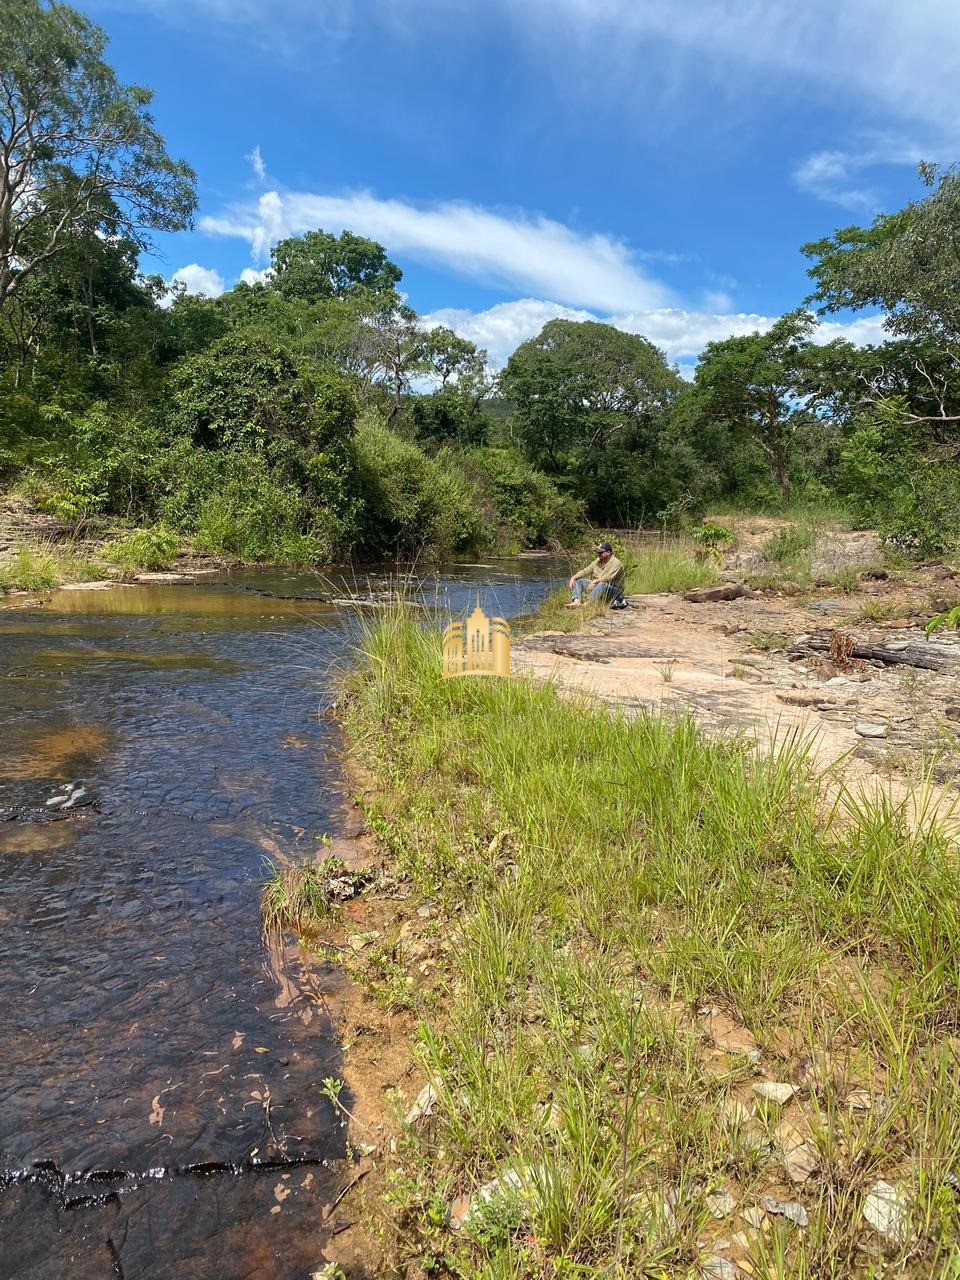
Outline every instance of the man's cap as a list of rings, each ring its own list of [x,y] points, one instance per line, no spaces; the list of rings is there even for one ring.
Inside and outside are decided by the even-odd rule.
[[[598,554],[603,553],[612,553],[612,545],[608,542],[604,541],[598,544],[595,549]]]

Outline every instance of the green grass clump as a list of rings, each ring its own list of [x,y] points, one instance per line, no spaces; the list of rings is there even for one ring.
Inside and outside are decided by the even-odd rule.
[[[0,563],[0,591],[49,589],[68,581],[80,581],[93,579],[102,576],[101,572],[92,562],[69,547],[63,547],[51,542],[43,542],[35,546],[22,545],[17,548],[11,560]]]
[[[363,873],[350,872],[342,858],[328,857],[316,863],[273,867],[263,886],[261,897],[261,924],[265,933],[288,929],[298,934],[308,935],[317,929],[338,903],[356,895],[367,879]]]
[[[127,572],[162,570],[168,568],[180,548],[179,536],[161,523],[152,527],[141,529],[106,543],[101,550],[104,558]]]
[[[788,564],[797,560],[801,553],[809,551],[816,543],[816,532],[811,526],[791,525],[778,530],[767,540],[762,549],[765,558],[780,564]]]
[[[818,1173],[790,1192],[810,1218],[803,1231],[778,1220],[767,1233],[746,1234],[754,1276],[878,1276],[875,1257],[863,1249],[863,1199],[881,1177],[903,1188],[909,1205],[910,1237],[883,1245],[892,1276],[942,1275],[960,1249],[960,1212],[948,1178],[960,1160],[960,881],[955,844],[939,825],[892,803],[830,797],[796,737],[765,753],[743,740],[709,740],[688,720],[614,715],[528,680],[442,680],[439,636],[401,612],[384,617],[364,635],[357,671],[347,680],[344,716],[354,749],[380,782],[380,804],[370,817],[396,868],[446,913],[442,1011],[427,1013],[419,1034],[421,1060],[440,1095],[425,1137],[406,1133],[390,1206],[438,1271],[468,1277],[695,1276],[713,1223],[705,1197],[722,1187],[746,1207],[768,1191],[787,1199],[777,1114],[760,1104],[746,1122],[733,1107],[757,1077],[790,1080],[800,1058],[820,1054],[828,1066],[781,1114],[804,1125]],[[445,1226],[443,1205],[506,1173],[521,1199],[478,1218],[475,1231],[454,1235]],[[704,1008],[721,1011],[754,1034],[762,1058],[714,1050],[707,1038]],[[726,1237],[742,1225],[736,1212],[721,1228]],[[873,1100],[866,1109],[851,1101],[857,1088]]]
[[[690,538],[677,536],[631,542],[625,550],[626,585],[624,590],[629,594],[644,594],[680,592],[715,583],[719,578],[715,565],[704,561],[701,548]]]
[[[913,604],[907,599],[896,597],[877,597],[862,600],[857,615],[859,620],[871,622],[881,622],[900,617],[909,616],[915,611]]]

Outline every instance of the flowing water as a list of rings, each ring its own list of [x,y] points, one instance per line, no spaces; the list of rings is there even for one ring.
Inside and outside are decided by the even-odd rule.
[[[391,591],[386,574],[319,581],[315,576],[256,571],[194,585],[159,585],[57,593],[48,604],[0,614],[0,1280],[193,1280],[305,1280],[321,1259],[319,1218],[344,1176],[343,1133],[321,1091],[322,1079],[341,1072],[340,1050],[321,1003],[281,991],[259,933],[259,885],[268,858],[307,859],[324,833],[337,834],[347,808],[335,721],[324,715],[356,630],[356,611],[329,602],[347,596],[380,601]],[[559,576],[547,561],[530,560],[492,566],[459,566],[419,584],[423,594],[451,613],[462,613],[478,590],[485,610],[511,617],[530,609]],[[337,973],[320,970],[318,980],[336,986]]]

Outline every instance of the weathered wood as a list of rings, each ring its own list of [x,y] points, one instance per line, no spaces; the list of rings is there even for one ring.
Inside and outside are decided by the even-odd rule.
[[[892,640],[886,644],[876,643],[850,633],[844,633],[848,642],[843,655],[847,660],[864,660],[880,662],[887,665],[902,665],[936,671],[943,670],[955,664],[960,655],[960,651],[948,652],[933,645]],[[787,650],[787,658],[796,659],[811,656],[824,656],[836,661],[836,648],[832,638],[836,633],[829,630],[821,630],[799,637]]]

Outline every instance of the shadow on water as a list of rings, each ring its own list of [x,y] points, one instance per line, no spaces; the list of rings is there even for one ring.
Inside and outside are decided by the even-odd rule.
[[[265,953],[259,929],[259,885],[268,856],[310,859],[345,807],[336,723],[320,714],[333,698],[333,674],[347,662],[357,615],[328,603],[331,597],[381,602],[396,585],[387,571],[331,580],[305,575],[247,573],[197,587],[162,586],[58,593],[43,607],[0,615],[0,870],[0,1004],[5,1067],[0,1080],[0,1280],[202,1277],[268,1280],[304,1278],[322,1261],[321,1210],[344,1177],[344,1136],[322,1093],[322,1079],[343,1069],[326,1002],[341,979],[333,968],[313,968],[309,982],[298,983],[296,948],[288,948],[286,971]],[[424,599],[452,613],[466,608],[478,589],[487,611],[512,616],[529,609],[556,578],[548,563],[460,568],[425,580]]]

